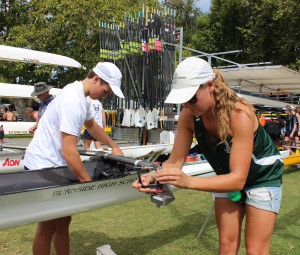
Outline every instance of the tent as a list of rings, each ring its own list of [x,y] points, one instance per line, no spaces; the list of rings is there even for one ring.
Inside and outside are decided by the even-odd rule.
[[[287,68],[281,65],[276,66],[261,66],[247,67],[233,68],[219,69],[223,74],[228,85],[232,88],[236,88],[240,91],[245,91],[250,93],[259,94],[267,94],[271,93],[276,94],[280,92],[296,93],[300,93],[300,73]]]

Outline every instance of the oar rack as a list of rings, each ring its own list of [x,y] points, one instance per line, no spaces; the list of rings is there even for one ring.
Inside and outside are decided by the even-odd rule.
[[[115,110],[135,109],[142,108],[152,111],[154,109],[162,111],[162,115],[172,117],[173,111],[172,106],[164,106],[164,101],[171,88],[172,81],[175,68],[176,50],[175,44],[176,14],[176,10],[174,6],[166,3],[162,9],[156,9],[143,6],[142,10],[134,14],[125,13],[122,21],[114,21],[110,23],[99,21],[100,51],[100,60],[114,62],[123,72],[122,89],[126,99],[119,99],[113,96],[104,101],[104,109]],[[113,121],[112,126],[118,126],[122,125],[121,120]]]

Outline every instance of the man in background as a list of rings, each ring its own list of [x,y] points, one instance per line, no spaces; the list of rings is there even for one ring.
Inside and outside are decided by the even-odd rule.
[[[34,85],[34,90],[31,94],[31,96],[37,96],[40,101],[39,110],[37,115],[38,117],[37,122],[34,126],[29,129],[29,131],[32,135],[34,133],[38,126],[38,122],[41,118],[45,111],[47,107],[53,99],[54,98],[50,93],[50,89],[54,87],[50,85],[48,85],[44,82],[39,82],[35,84]]]
[[[95,120],[99,126],[103,129],[105,129],[106,121],[105,112],[100,101],[98,100],[94,100],[89,97],[87,97],[87,101],[91,108],[91,110],[94,114],[94,116]],[[94,144],[96,149],[103,149],[102,145],[101,147],[101,142],[96,139],[90,135],[87,129],[85,129],[83,137],[84,139],[84,149],[89,151],[91,143],[94,139]]]

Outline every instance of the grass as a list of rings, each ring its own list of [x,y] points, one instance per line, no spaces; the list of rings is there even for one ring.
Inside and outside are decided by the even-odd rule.
[[[34,136],[31,134],[25,134],[21,135],[5,135],[5,138],[31,138]]]
[[[208,193],[186,190],[179,190],[174,192],[176,200],[168,206],[158,209],[147,198],[85,213],[74,215],[70,229],[71,245],[71,255],[86,255],[95,254],[95,248],[105,244],[110,245],[115,253],[122,255],[146,255],[160,255],[174,254],[178,255],[197,254],[217,254],[218,248],[218,233],[215,222],[214,217],[210,218],[209,223],[200,239],[196,239],[198,232],[211,206],[211,199]],[[300,254],[300,184],[300,171],[296,168],[290,167],[285,169],[282,205],[276,222],[269,254],[289,254],[293,255]],[[0,254],[31,254],[31,247],[36,224],[19,227],[0,231]],[[243,237],[239,254],[246,254]]]

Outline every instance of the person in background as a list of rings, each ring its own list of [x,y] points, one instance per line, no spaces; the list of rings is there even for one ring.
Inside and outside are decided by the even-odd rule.
[[[290,150],[290,154],[293,154],[293,152],[291,148],[293,139],[296,133],[295,133],[297,129],[297,124],[296,115],[292,113],[292,109],[290,105],[288,105],[284,108],[283,108],[286,114],[285,121],[285,128],[284,145],[285,145],[284,148]],[[298,134],[298,131],[297,132]]]
[[[89,97],[87,97],[87,101],[90,106],[92,111],[94,115],[94,118],[98,125],[103,129],[105,129],[106,121],[105,112],[100,101],[98,100],[94,100]],[[84,149],[89,151],[91,143],[94,139],[94,144],[96,149],[103,149],[102,145],[101,147],[101,142],[96,139],[90,135],[87,129],[85,129],[83,137],[84,139]]]
[[[12,111],[12,107],[10,107],[12,106],[8,107],[8,109],[6,113],[6,120],[9,121],[16,121],[16,117],[14,112]]]
[[[291,114],[295,116],[296,124],[296,129],[294,133],[294,146],[299,147],[299,134],[298,136],[299,128],[299,123],[297,115],[297,113],[294,106],[290,106],[292,110],[291,109]]]
[[[2,114],[3,121],[7,121],[7,115],[8,107],[5,107]]]
[[[295,114],[297,119],[298,129],[298,135],[297,133],[298,137],[298,143],[295,144],[297,145],[295,146],[300,147],[299,141],[300,133],[300,125],[299,127],[300,121],[300,106],[296,106],[298,107],[295,107]]]
[[[38,122],[38,111],[33,111],[35,110],[31,107],[27,107],[26,110],[26,115],[33,118],[34,120],[34,121]]]
[[[62,90],[53,100],[40,120],[39,125],[31,142],[27,148],[24,159],[25,170],[46,169],[65,166],[76,176],[79,182],[86,182],[91,181],[91,178],[85,169],[77,149],[77,140],[84,124],[91,135],[108,146],[112,148],[112,154],[120,156],[125,156],[118,146],[104,131],[96,122],[92,114],[90,107],[85,97],[90,96],[91,99],[106,98],[109,94],[114,93],[120,97],[125,97],[120,89],[122,76],[118,67],[111,63],[107,62],[99,62],[88,74],[84,80],[75,82],[67,85]],[[37,229],[33,244],[33,255],[50,255],[51,240],[53,239],[56,254],[69,254],[69,227],[71,220],[71,215],[65,217],[46,221],[38,223]]]
[[[32,97],[37,96],[40,101],[39,110],[37,114],[37,118],[36,122],[37,122],[34,126],[29,129],[29,131],[32,135],[34,133],[38,126],[38,123],[45,111],[47,107],[54,98],[53,95],[50,94],[50,89],[54,87],[50,85],[48,85],[44,82],[39,82],[34,84],[34,90],[31,94]]]
[[[266,121],[264,128],[271,138],[273,142],[274,142],[278,149],[280,147],[279,140],[280,142],[281,134],[281,129],[278,122],[276,121]]]
[[[245,239],[247,254],[268,254],[275,221],[280,206],[282,187],[282,180],[283,164],[280,153],[265,130],[259,123],[252,106],[236,95],[236,93],[228,87],[220,71],[212,69],[208,63],[200,58],[190,57],[181,62],[174,73],[173,87],[164,103],[185,104],[179,116],[177,134],[172,152],[169,158],[156,173],[149,173],[142,176],[142,185],[137,179],[132,186],[143,192],[156,192],[146,187],[151,183],[171,184],[179,188],[192,189],[209,192],[213,192],[215,199],[215,214],[219,235],[219,254],[237,254],[240,246],[242,222],[246,216],[245,231]],[[195,177],[185,175],[181,170],[187,157],[193,138],[194,132],[198,143],[199,147],[217,175],[212,177]]]
[[[4,121],[3,115],[4,111],[4,109],[0,108],[0,121]]]

